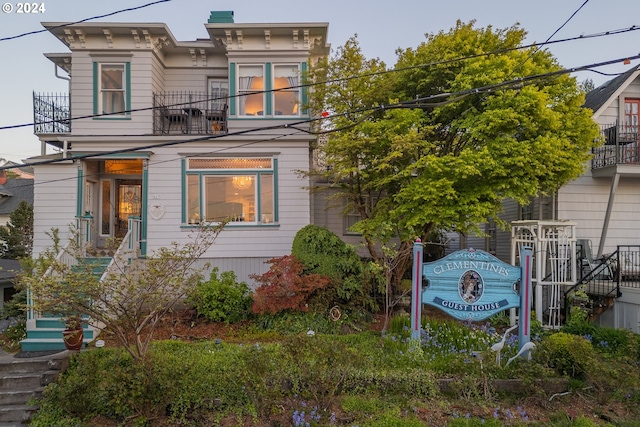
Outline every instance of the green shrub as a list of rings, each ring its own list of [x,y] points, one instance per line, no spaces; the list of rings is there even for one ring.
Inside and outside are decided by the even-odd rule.
[[[315,225],[307,225],[297,232],[292,245],[292,254],[303,263],[305,267],[304,274],[318,274],[328,277],[332,284],[313,298],[322,310],[336,304],[358,308],[364,307],[373,308],[373,302],[369,296],[369,290],[363,275],[363,263],[353,247],[345,243],[339,236],[323,227]]]
[[[249,317],[252,302],[252,298],[248,287],[245,282],[238,282],[234,272],[227,271],[218,276],[218,269],[217,267],[212,270],[208,281],[200,281],[190,293],[188,297],[188,301],[196,310],[198,314],[213,322],[221,322],[232,323],[245,320]]]
[[[561,332],[557,332],[541,342],[533,353],[534,359],[538,362],[554,369],[558,374],[581,380],[586,379],[594,364],[595,356],[595,352],[590,342],[586,339],[582,337]]]
[[[27,335],[26,330],[26,321],[22,320],[13,326],[9,326],[0,336],[0,341],[1,339],[3,349],[8,352],[14,352],[20,350],[20,341],[26,338]]]
[[[270,331],[285,335],[294,335],[308,332],[310,329],[316,333],[329,334],[340,332],[341,321],[333,322],[328,316],[314,313],[284,311],[273,314],[263,314],[256,316],[255,322],[257,330]]]

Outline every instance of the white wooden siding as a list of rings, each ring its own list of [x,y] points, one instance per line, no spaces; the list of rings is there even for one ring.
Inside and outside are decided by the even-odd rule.
[[[34,185],[34,229],[33,256],[37,257],[44,249],[51,247],[53,243],[49,235],[54,228],[59,229],[60,243],[63,247],[69,240],[69,225],[75,225],[77,182],[77,166],[73,164],[54,164],[52,165],[40,165],[35,168]]]
[[[74,120],[72,127],[72,135],[111,135],[134,134],[152,134],[152,111],[149,109],[152,105],[152,53],[148,51],[135,51],[133,55],[125,55],[108,59],[113,62],[130,61],[130,65],[131,110],[141,110],[132,112],[130,119],[96,119],[90,118]],[[93,62],[105,62],[107,57],[93,56],[84,51],[73,51],[71,92],[72,100],[72,113],[74,117],[93,116],[94,90]]]
[[[575,221],[577,225],[576,231],[578,238],[591,240],[593,248],[597,248],[599,244],[611,187],[611,180],[604,178],[595,179],[589,176],[583,176],[578,179],[564,186],[558,193],[558,219]],[[637,245],[640,240],[640,202],[639,179],[622,177],[617,189],[605,244],[604,253],[609,253],[615,251],[617,245]]]
[[[184,92],[196,92],[206,94],[207,92],[207,79],[213,74],[213,70],[210,68],[169,68],[165,70],[164,78],[165,84],[164,91],[169,92],[175,91]]]
[[[229,227],[220,234],[213,248],[206,255],[217,258],[268,258],[290,254],[293,238],[299,229],[310,223],[310,207],[308,191],[304,187],[308,187],[308,180],[299,177],[296,171],[308,169],[308,143],[287,141],[286,148],[270,143],[251,145],[250,153],[266,153],[281,152],[278,156],[278,202],[279,226],[267,227]],[[153,251],[174,241],[184,244],[189,238],[192,230],[180,228],[182,211],[181,166],[179,152],[183,154],[221,151],[225,153],[247,153],[248,148],[234,148],[237,144],[231,144],[226,148],[221,145],[212,146],[191,144],[154,150],[155,154],[151,158],[149,164],[149,207],[161,206],[165,213],[159,220],[149,219],[147,236],[148,250]]]

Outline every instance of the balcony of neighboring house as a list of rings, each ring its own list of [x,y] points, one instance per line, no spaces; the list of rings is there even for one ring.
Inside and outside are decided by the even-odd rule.
[[[170,134],[168,135],[189,134],[221,135],[228,133],[227,122],[227,109],[226,98],[218,98],[206,93],[192,92],[166,92],[153,94],[153,134],[157,135]]]
[[[71,118],[70,99],[69,94],[60,94],[56,93],[48,94],[40,94],[33,92],[34,119],[34,132],[36,135],[45,134],[67,134],[71,132]]]
[[[592,168],[592,175],[595,177],[610,177],[616,174],[631,176],[640,177],[640,146],[639,142],[640,126],[635,126],[612,124],[610,125],[601,125],[601,135],[604,141],[603,145],[593,149]]]

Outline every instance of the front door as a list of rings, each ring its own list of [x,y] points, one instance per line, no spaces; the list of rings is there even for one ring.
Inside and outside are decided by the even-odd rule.
[[[123,179],[111,178],[111,179],[101,179],[101,202],[99,223],[100,227],[99,240],[98,244],[102,247],[106,246],[108,239],[113,237],[118,238],[122,238],[126,235],[128,228],[128,220],[130,216],[135,216],[140,217],[141,213],[142,186],[140,179]]]

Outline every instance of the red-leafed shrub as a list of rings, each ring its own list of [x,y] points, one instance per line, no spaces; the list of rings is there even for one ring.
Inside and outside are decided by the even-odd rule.
[[[330,281],[328,277],[317,274],[302,275],[304,268],[303,264],[293,255],[288,255],[278,258],[274,258],[267,261],[271,266],[267,272],[261,275],[254,274],[249,277],[261,284],[254,290],[252,311],[257,314],[269,313],[274,314],[288,309],[295,311],[307,311],[309,299],[315,291],[326,287]]]

